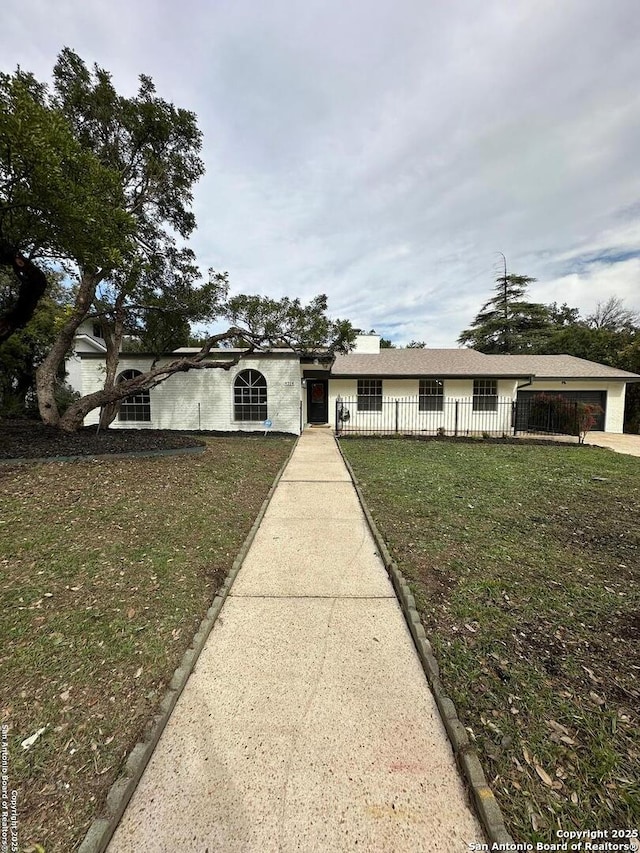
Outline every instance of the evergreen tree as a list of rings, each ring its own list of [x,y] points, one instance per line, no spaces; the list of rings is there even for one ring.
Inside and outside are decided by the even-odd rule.
[[[539,349],[542,339],[552,325],[552,321],[548,307],[542,304],[526,301],[525,296],[528,285],[536,280],[530,277],[506,273],[506,266],[504,274],[498,277],[494,289],[495,295],[484,304],[469,328],[463,331],[457,342],[488,354],[508,354],[529,353]]]

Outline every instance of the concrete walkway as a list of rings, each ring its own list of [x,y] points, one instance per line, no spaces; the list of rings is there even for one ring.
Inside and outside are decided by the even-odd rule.
[[[586,434],[584,444],[593,445],[610,449],[618,453],[635,456],[640,456],[640,435],[611,433],[596,431],[591,431]],[[518,433],[517,437],[523,440],[532,439],[545,440],[577,445],[578,441],[576,436],[562,435],[554,435],[546,433]]]
[[[620,434],[592,431],[585,436],[585,443],[609,448],[616,452],[628,455],[640,456],[640,435],[628,434]]]
[[[108,849],[109,853],[187,853],[298,851],[364,851],[465,853],[470,842],[484,841],[483,833],[469,808],[449,743],[400,610],[332,435],[326,430],[305,431],[277,489],[227,601]]]

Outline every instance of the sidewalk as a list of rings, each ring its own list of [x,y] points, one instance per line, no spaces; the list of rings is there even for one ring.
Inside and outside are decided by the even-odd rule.
[[[239,575],[109,848],[107,853],[209,853],[387,851],[391,853],[466,853],[469,843],[484,841],[482,830],[471,813],[446,735],[400,610],[332,435],[322,430],[305,431],[276,490]]]

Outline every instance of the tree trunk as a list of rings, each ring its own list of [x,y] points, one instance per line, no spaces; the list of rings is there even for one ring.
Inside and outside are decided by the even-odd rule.
[[[84,419],[89,412],[97,406],[93,405],[86,405],[86,396],[79,401],[71,405],[59,419],[57,425],[62,431],[71,433],[76,432],[82,427]],[[85,405],[80,405],[83,401]]]
[[[14,305],[7,311],[0,316],[0,344],[6,340],[17,330],[24,327],[31,319],[39,301],[44,294],[48,285],[47,279],[44,273],[30,261],[5,243],[0,240],[0,264],[12,266],[13,270],[20,282],[18,296]]]
[[[108,330],[105,336],[105,340],[107,348],[106,359],[106,370],[104,390],[109,391],[115,387],[119,361],[119,354],[124,333],[124,295],[121,291],[116,299],[115,306],[115,316],[113,328]],[[103,405],[100,411],[99,430],[107,429],[115,419],[119,410],[120,400]]]
[[[77,296],[73,311],[59,333],[50,351],[36,372],[36,384],[39,412],[43,423],[52,426],[58,426],[60,422],[60,415],[55,398],[55,389],[59,369],[72,345],[76,330],[87,315],[95,295],[96,287],[102,278],[102,274],[84,272],[81,277]]]

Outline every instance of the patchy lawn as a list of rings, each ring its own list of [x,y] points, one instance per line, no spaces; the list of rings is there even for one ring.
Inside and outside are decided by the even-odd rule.
[[[291,438],[208,438],[205,454],[0,468],[0,564],[2,571],[3,616],[1,625],[0,686],[2,723],[9,726],[9,789],[17,789],[21,847],[40,842],[48,853],[76,850],[93,818],[101,811],[107,792],[162,697],[163,692],[249,530],[275,476],[292,447]],[[20,743],[44,727],[45,731],[28,750]]]
[[[355,471],[375,520],[391,551],[412,586],[425,627],[441,664],[442,678],[478,748],[484,766],[513,837],[520,842],[556,842],[555,829],[637,829],[640,825],[640,614],[640,459],[588,447],[491,446],[486,444],[348,439],[341,444]]]

